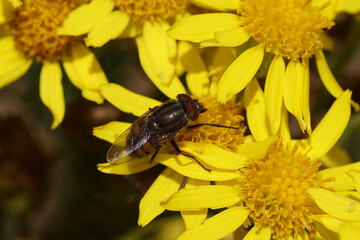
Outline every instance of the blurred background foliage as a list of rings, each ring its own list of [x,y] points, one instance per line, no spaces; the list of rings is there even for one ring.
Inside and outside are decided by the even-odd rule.
[[[26,75],[14,83],[0,90],[0,239],[28,240],[59,239],[174,239],[184,228],[179,216],[173,216],[169,211],[145,228],[137,227],[138,207],[139,201],[158,173],[161,167],[128,177],[104,174],[96,170],[96,164],[104,161],[109,144],[92,136],[92,128],[114,120],[133,121],[135,117],[121,112],[110,104],[97,105],[82,98],[79,91],[69,82],[64,73],[63,82],[67,109],[64,121],[54,132],[50,130],[52,115],[41,102],[38,94],[40,65],[34,64]],[[167,98],[149,81],[139,64],[135,42],[130,39],[109,41],[103,48],[93,49],[110,82],[115,82],[135,92],[163,101]],[[330,32],[334,47],[333,51],[327,53],[327,59],[334,74],[343,88],[353,89],[353,99],[360,103],[360,18],[342,14],[336,20],[337,24]],[[313,127],[319,122],[334,100],[324,88],[319,78],[316,68],[312,61],[311,84],[311,108]],[[339,144],[347,150],[354,161],[360,161],[359,141],[360,113],[353,113],[352,118]],[[295,137],[302,137],[296,121],[289,120]]]

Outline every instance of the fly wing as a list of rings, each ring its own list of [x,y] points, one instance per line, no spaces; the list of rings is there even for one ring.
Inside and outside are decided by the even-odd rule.
[[[132,152],[136,150],[146,143],[150,136],[149,132],[146,128],[146,126],[139,128],[135,134],[132,130],[136,121],[116,139],[108,151],[106,158],[109,163],[114,163],[116,160],[116,164],[124,163],[130,161],[131,157],[129,156]],[[140,125],[135,125],[138,126]]]

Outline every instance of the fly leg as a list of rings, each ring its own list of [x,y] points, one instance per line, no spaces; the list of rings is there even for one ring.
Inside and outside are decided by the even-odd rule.
[[[190,125],[186,127],[188,128],[186,129],[192,129],[197,128],[203,126],[210,126],[222,128],[234,129],[238,130],[241,129],[237,127],[225,126],[217,124],[199,123],[201,124]]]
[[[200,166],[206,170],[206,171],[210,172],[212,171],[206,168],[193,156],[192,155],[185,152],[181,151],[175,141],[173,139],[171,140],[170,141],[171,145],[173,146],[177,153],[178,154],[180,154],[191,158],[195,160]]]
[[[160,146],[157,148],[156,149],[152,156],[151,155],[150,163],[152,163],[153,162],[161,147]]]

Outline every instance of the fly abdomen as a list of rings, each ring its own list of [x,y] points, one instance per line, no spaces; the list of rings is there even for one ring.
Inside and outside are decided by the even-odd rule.
[[[150,143],[151,142],[147,142],[139,148],[132,152],[130,155],[131,156],[139,158],[141,158],[153,153],[153,152],[157,149],[153,147]]]

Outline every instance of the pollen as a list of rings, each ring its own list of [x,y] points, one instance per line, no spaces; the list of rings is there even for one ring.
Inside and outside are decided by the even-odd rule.
[[[190,141],[205,144],[214,144],[227,150],[232,151],[236,151],[238,145],[242,143],[244,138],[244,132],[247,130],[243,123],[244,119],[242,115],[243,108],[240,104],[233,101],[229,101],[225,103],[219,103],[215,97],[208,95],[206,95],[198,98],[193,96],[208,109],[206,112],[202,113],[196,121],[190,123],[189,125],[194,125],[202,123],[216,124],[224,126],[238,127],[240,129],[233,129],[210,126],[202,126],[194,129],[182,131],[176,141]]]
[[[274,239],[281,238],[288,238],[297,232],[308,231],[312,236],[316,233],[313,222],[309,217],[314,214],[321,214],[322,212],[316,205],[314,201],[306,194],[306,190],[310,187],[315,188],[323,187],[324,183],[334,179],[322,179],[318,173],[321,163],[317,161],[313,161],[305,155],[298,152],[298,144],[291,148],[280,141],[269,147],[267,155],[264,159],[250,162],[244,172],[244,176],[240,182],[243,186],[242,193],[242,198],[247,207],[253,212],[249,215],[255,225],[265,224],[271,227],[272,231],[272,236]]]
[[[157,21],[166,20],[172,18],[174,18],[177,14],[182,13],[185,11],[187,4],[187,0],[115,0],[115,4],[119,9],[119,10],[127,12],[128,14],[132,16],[134,21],[139,22],[152,21],[150,22]]]
[[[39,62],[45,60],[54,61],[60,58],[63,52],[68,50],[75,38],[71,36],[61,36],[57,35],[57,29],[62,23],[72,9],[73,10],[76,6],[76,0],[25,0],[23,5],[16,10],[14,20],[10,23],[10,27],[15,37],[16,47],[22,52],[25,57],[31,58]]]
[[[317,8],[311,0],[244,0],[237,11],[243,22],[244,27],[256,42],[265,46],[266,51],[285,57],[289,59],[310,58],[319,49],[323,47],[320,34],[326,29],[330,29],[335,23],[329,20],[321,15],[321,11],[329,5],[327,3]]]

